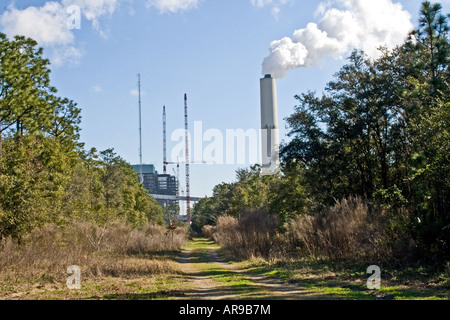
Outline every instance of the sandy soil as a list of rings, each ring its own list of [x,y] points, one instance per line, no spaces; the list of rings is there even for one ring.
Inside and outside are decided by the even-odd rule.
[[[303,287],[299,284],[291,284],[279,279],[262,275],[254,274],[241,269],[237,265],[228,263],[222,260],[218,254],[217,250],[209,247],[207,259],[201,263],[192,260],[192,249],[184,249],[178,261],[192,289],[187,292],[183,298],[184,299],[203,300],[227,300],[250,299],[285,300],[301,300],[320,299],[320,296],[310,293],[307,288]],[[246,279],[247,286],[242,287],[237,290],[225,283],[214,280],[210,272],[205,272],[208,268],[208,264],[215,264],[217,267],[228,270]]]

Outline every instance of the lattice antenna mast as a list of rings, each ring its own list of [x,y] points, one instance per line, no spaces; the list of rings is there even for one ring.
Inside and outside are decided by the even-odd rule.
[[[180,180],[180,164],[179,157],[177,157],[177,168],[176,172],[177,186],[177,197],[179,198],[181,193]],[[178,205],[180,211],[180,200],[178,200]],[[175,174],[175,170],[173,168],[174,172]]]
[[[163,106],[163,173],[166,174],[167,174],[167,152],[166,141],[167,143],[166,136],[166,108],[167,107]]]
[[[141,185],[144,181],[143,174],[143,166],[142,147],[142,110],[141,91],[141,76],[142,75],[138,74],[138,85],[139,105],[139,132],[140,146],[139,150],[140,166],[140,171],[139,178]]]
[[[186,170],[186,201],[187,209],[186,207],[187,217],[187,223],[189,224],[191,223],[190,204],[190,164],[189,145],[189,141],[188,120],[188,112],[187,95],[186,93],[184,97],[185,105],[185,130],[186,158],[186,162],[185,166]]]

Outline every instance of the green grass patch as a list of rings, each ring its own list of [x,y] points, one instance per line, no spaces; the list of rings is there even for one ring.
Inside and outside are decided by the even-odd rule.
[[[211,249],[217,250],[219,253],[221,248],[215,243],[207,239],[199,238],[195,238],[184,247],[191,250],[190,262],[196,263],[193,265],[200,273],[200,275],[217,282],[223,294],[230,294],[242,296],[244,299],[247,295],[261,289],[243,275],[232,271],[223,267],[219,264],[213,261],[214,260],[209,254]]]
[[[392,300],[450,300],[450,282],[446,273],[437,273],[430,267],[419,266],[415,267],[405,267],[394,265],[381,266],[381,276],[382,286],[380,290],[368,290],[366,283],[369,276],[366,272],[368,265],[355,264],[304,259],[280,261],[270,263],[262,260],[244,262],[243,266],[248,270],[254,273],[281,278],[291,283],[296,283],[304,286],[314,293],[322,294],[330,299],[361,300],[383,299]]]

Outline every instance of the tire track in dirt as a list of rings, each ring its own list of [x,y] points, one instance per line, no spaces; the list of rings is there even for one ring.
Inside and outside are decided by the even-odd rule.
[[[184,249],[178,260],[186,280],[189,284],[190,289],[185,292],[183,299],[202,300],[240,300],[244,299],[287,300],[314,300],[322,298],[308,291],[308,289],[300,284],[290,284],[281,279],[249,272],[225,261],[218,254],[217,249],[210,245],[206,247],[202,259],[199,260],[196,250],[189,248]],[[229,282],[225,282],[214,280],[223,275],[228,276],[234,276],[238,279],[244,280],[242,285],[235,287]]]

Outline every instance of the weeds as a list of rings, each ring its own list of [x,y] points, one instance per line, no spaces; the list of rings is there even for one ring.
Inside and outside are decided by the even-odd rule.
[[[149,224],[135,230],[125,223],[120,221],[114,221],[102,226],[85,222],[79,222],[64,226],[49,224],[34,230],[23,238],[20,244],[16,241],[11,239],[4,239],[0,246],[0,281],[52,283],[51,282],[64,282],[67,277],[66,268],[71,265],[77,265],[81,267],[84,277],[101,277],[105,276],[120,277],[169,273],[176,269],[176,262],[151,259],[155,254],[168,251],[176,251],[188,241],[187,229],[180,228],[172,234],[165,236],[166,228]]]
[[[262,258],[270,260],[297,258],[301,257],[334,261],[350,261],[377,264],[388,259],[396,258],[396,253],[400,250],[403,256],[414,246],[409,235],[396,232],[396,224],[401,223],[401,214],[395,217],[389,216],[384,210],[375,208],[366,201],[358,197],[352,197],[343,200],[327,210],[307,215],[302,215],[291,218],[283,227],[281,232],[277,217],[261,209],[247,210],[239,218],[228,216],[222,216],[218,218],[216,226],[206,226],[202,229],[206,236],[213,239],[219,244],[235,259],[253,259]]]
[[[252,259],[261,257],[266,258],[270,257],[274,247],[276,247],[277,235],[277,228],[278,222],[276,217],[259,210],[251,210],[243,213],[239,219],[228,216],[219,217],[217,224],[212,234],[215,241],[223,247],[225,251],[232,255],[235,259]]]

